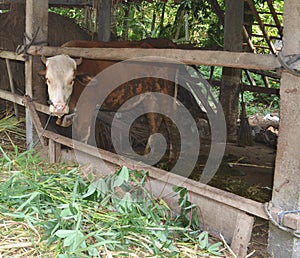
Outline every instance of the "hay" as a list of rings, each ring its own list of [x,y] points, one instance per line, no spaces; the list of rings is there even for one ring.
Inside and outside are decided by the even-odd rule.
[[[0,215],[0,257],[12,257],[10,256],[19,257],[24,257],[33,256],[36,252],[36,248],[41,242],[41,237],[38,231],[31,227],[27,223],[20,221],[15,221],[11,220],[11,218]]]

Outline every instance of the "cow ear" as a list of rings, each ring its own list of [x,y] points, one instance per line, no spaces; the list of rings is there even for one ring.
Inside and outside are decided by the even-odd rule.
[[[41,60],[45,65],[47,61],[47,58],[44,56],[41,56]]]
[[[94,78],[87,74],[77,74],[76,76],[76,80],[80,82],[80,83],[85,85],[89,83],[89,82]]]
[[[81,57],[77,59],[73,59],[75,60],[77,66],[79,66],[82,62],[82,57]]]

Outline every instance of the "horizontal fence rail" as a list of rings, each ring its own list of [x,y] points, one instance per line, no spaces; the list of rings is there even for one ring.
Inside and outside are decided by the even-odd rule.
[[[35,46],[31,46],[28,50],[28,54],[35,55],[53,56],[60,54],[64,54],[76,57],[80,57],[92,59],[98,59],[119,61],[134,58],[139,58],[152,56],[172,59],[177,62],[181,62],[186,64],[195,65],[220,66],[260,70],[272,70],[279,69],[281,66],[275,55],[266,55],[241,52],[218,51],[204,50],[194,50],[172,49],[155,49],[123,48],[86,48],[64,47]]]
[[[23,101],[23,96],[21,96],[17,94],[12,93],[8,91],[0,89],[0,98],[7,100],[20,105],[22,106],[26,106],[25,105]],[[33,102],[35,106],[36,110],[45,114],[50,114],[49,109],[49,107],[45,105],[35,102]]]
[[[104,160],[110,163],[117,165],[121,167],[125,165],[125,163],[128,168],[132,169],[149,171],[150,177],[155,178],[160,178],[164,177],[168,179],[168,183],[176,185],[180,182],[182,183],[182,177],[172,173],[172,176],[168,177],[169,172],[167,172],[161,169],[144,164],[141,162],[137,161],[98,148],[57,134],[47,130],[43,131],[43,136],[63,145],[81,151],[97,158],[100,157]],[[223,203],[234,208],[251,214],[260,218],[267,219],[267,217],[264,211],[263,204],[252,200],[241,197],[236,195],[195,181],[190,179],[184,179],[189,188],[189,190],[210,199],[212,199],[217,202]]]
[[[24,57],[23,56],[11,51],[1,50],[0,48],[0,58],[8,59],[13,60],[22,61],[26,61]]]

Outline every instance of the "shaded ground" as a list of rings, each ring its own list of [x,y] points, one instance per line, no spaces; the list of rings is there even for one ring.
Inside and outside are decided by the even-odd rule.
[[[270,200],[273,181],[273,174],[275,158],[276,153],[274,149],[262,144],[256,143],[252,146],[241,147],[234,144],[227,144],[223,161],[216,175],[209,184],[218,188],[229,191],[248,198],[261,202],[266,202]]]
[[[230,165],[238,161],[244,165],[233,165],[231,166],[223,164],[214,178],[209,184],[216,187],[236,194],[262,203],[270,201],[272,193],[274,165],[276,153],[274,149],[263,144],[255,143],[253,146],[241,147],[234,145],[228,145],[226,150],[225,157]],[[251,257],[262,258],[268,257],[267,249],[268,231],[268,221],[256,217],[252,234],[252,238],[249,245],[248,252],[256,251]]]
[[[223,161],[218,171],[214,177],[209,183],[210,185],[229,192],[263,203],[270,201],[272,192],[275,157],[276,157],[276,151],[272,148],[264,144],[254,143],[254,146],[241,147],[235,144],[229,144],[227,145]],[[256,217],[252,234],[252,238],[249,245],[248,253],[255,251],[251,257],[262,258],[268,257],[267,249],[268,229],[268,221]],[[190,177],[196,180],[199,179],[200,175],[196,170]]]

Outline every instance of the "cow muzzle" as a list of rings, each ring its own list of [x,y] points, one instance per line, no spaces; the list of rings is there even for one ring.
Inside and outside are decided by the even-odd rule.
[[[69,113],[69,109],[68,105],[67,105],[63,103],[53,103],[51,104],[49,109],[52,114],[53,115],[58,117],[62,117],[64,115]]]

